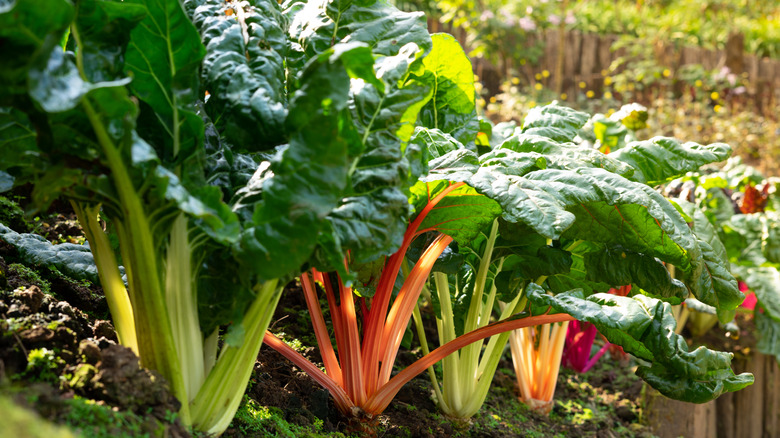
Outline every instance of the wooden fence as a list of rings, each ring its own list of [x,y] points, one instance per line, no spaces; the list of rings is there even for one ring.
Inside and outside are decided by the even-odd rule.
[[[699,64],[709,71],[726,66],[737,75],[744,73],[747,77],[747,88],[743,100],[752,101],[756,109],[764,114],[777,116],[776,104],[780,98],[780,60],[761,58],[743,53],[741,36],[737,34],[730,39],[725,50],[716,51],[693,47],[675,47],[670,44],[654,44],[654,51],[658,64],[675,71],[685,65]],[[565,33],[562,91],[571,97],[582,91],[578,85],[584,81],[587,90],[593,90],[598,97],[603,91],[605,78],[602,74],[617,58],[626,54],[625,50],[611,50],[619,36],[582,33],[578,31],[570,31]],[[500,86],[507,78],[508,72],[513,69],[530,80],[543,71],[549,72],[550,76],[544,80],[547,88],[555,88],[560,36],[558,30],[546,30],[533,37],[544,42],[544,53],[535,65],[515,66],[507,64],[499,68],[480,58],[473,60],[474,70],[488,91],[488,97],[500,93]],[[453,34],[468,51],[466,32],[447,24],[443,24],[429,17],[429,28],[431,32],[447,32]]]
[[[755,377],[755,384],[737,392],[724,394],[715,401],[699,405],[681,402],[665,398],[648,390],[645,410],[648,424],[653,425],[655,434],[662,438],[675,438],[681,436],[687,438],[768,438],[780,436],[780,368],[775,358],[755,352],[746,359],[733,360],[734,373],[751,372]]]

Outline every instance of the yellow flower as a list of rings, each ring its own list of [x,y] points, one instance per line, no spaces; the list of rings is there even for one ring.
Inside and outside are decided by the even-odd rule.
[[[562,100],[566,100],[568,96],[567,93],[562,93],[560,96],[560,97]]]
[[[545,78],[549,77],[550,76],[550,72],[547,70],[543,70],[542,72],[542,76]]]
[[[534,101],[530,101],[529,104],[529,108],[534,108],[536,106],[536,102]]]
[[[579,85],[579,88],[584,89],[587,85],[584,81],[580,81],[578,85]]]
[[[520,78],[514,77],[511,79],[511,83],[515,85],[519,84],[520,80],[518,79]]]
[[[701,125],[696,125],[696,130],[700,132],[703,130],[703,126]]]
[[[702,87],[703,83],[702,81],[697,79],[694,84],[695,84],[696,87]]]
[[[617,111],[613,109],[609,109],[606,114],[607,117],[609,117],[615,113]]]
[[[542,90],[543,87],[542,84],[538,83],[537,82],[534,86],[535,89],[538,90]]]
[[[720,112],[722,108],[721,105],[715,105],[714,108],[713,108],[716,113]]]
[[[671,76],[671,71],[668,69],[664,69],[662,73],[663,75],[663,77],[667,77]]]
[[[608,91],[603,94],[604,99],[612,99],[612,97],[613,97],[611,92]]]
[[[494,103],[496,102],[496,98],[497,97],[493,96],[491,97],[490,98],[490,103]]]
[[[710,96],[712,100],[718,100],[720,96],[718,92],[717,91],[713,91]]]
[[[535,78],[537,81],[542,79],[542,78],[541,74],[537,73],[536,75],[535,73]]]
[[[595,95],[594,91],[590,90],[589,89],[586,93],[587,98],[593,98]]]
[[[604,85],[607,86],[611,85],[612,83],[612,78],[608,76],[604,78]]]

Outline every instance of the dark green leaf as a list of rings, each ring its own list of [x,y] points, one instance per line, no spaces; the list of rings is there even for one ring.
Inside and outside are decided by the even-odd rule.
[[[673,304],[680,304],[688,295],[687,289],[683,283],[671,277],[665,266],[655,258],[631,251],[624,250],[618,247],[614,247],[598,252],[590,252],[585,255],[584,260],[587,271],[587,279],[596,282],[603,282],[615,287],[631,284],[635,284],[644,291],[651,293],[653,297],[660,298]]]
[[[202,74],[203,82],[201,91],[208,91],[210,95],[205,109],[226,139],[239,147],[251,150],[263,150],[285,142],[287,131],[285,125],[287,114],[287,103],[285,69],[285,59],[290,51],[287,36],[287,22],[277,1],[261,0],[248,3],[227,4],[219,0],[185,0],[184,5],[201,36],[206,52]]]
[[[636,373],[667,397],[690,402],[702,403],[713,399],[726,392],[736,391],[753,383],[753,376],[747,373],[735,375],[731,369],[732,353],[712,351],[702,346],[690,352],[684,338],[674,333],[676,323],[669,304],[646,296],[622,297],[609,294],[597,294],[584,299],[568,292],[554,296],[546,295],[542,289],[534,284],[527,286],[528,299],[538,305],[550,306],[557,311],[567,313],[579,320],[593,323],[609,341],[621,346],[627,352],[650,363],[649,365],[640,365]]]
[[[146,17],[132,32],[126,55],[126,69],[133,78],[131,86],[135,94],[150,106],[163,128],[164,144],[156,144],[157,154],[163,161],[170,162],[191,156],[203,141],[203,122],[191,109],[198,96],[198,70],[205,51],[200,42],[197,31],[178,2],[161,2],[157,0],[132,0],[129,2],[145,9]],[[138,126],[140,136],[147,138],[148,123]]]
[[[68,0],[6,0],[0,6],[0,57],[3,61],[0,65],[0,104],[4,105],[10,96],[25,93],[28,88],[28,72],[35,64],[41,71],[46,65],[50,55],[55,49],[61,51],[59,44],[74,15],[74,7]]]
[[[97,270],[93,256],[88,246],[66,243],[54,245],[41,236],[35,234],[17,233],[4,225],[0,223],[0,239],[14,247],[19,251],[19,257],[27,263],[42,267],[53,267],[69,277],[76,279],[86,279],[96,284],[100,283]]]
[[[690,171],[697,171],[702,165],[725,160],[730,155],[731,149],[728,145],[721,143],[715,143],[708,145],[701,145],[693,142],[681,143],[672,138],[664,137],[655,137],[649,140],[633,142],[609,155],[613,158],[625,162],[635,169],[632,179],[651,185],[661,184],[683,175]]]

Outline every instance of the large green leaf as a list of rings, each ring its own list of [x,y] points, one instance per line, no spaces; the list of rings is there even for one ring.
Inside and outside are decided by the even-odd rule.
[[[432,35],[433,48],[423,61],[425,70],[421,79],[430,85],[433,89],[433,96],[423,109],[420,115],[420,124],[425,127],[438,129],[452,136],[463,144],[473,143],[479,130],[479,123],[476,115],[474,77],[470,61],[457,41],[452,35],[440,33]]]
[[[691,203],[680,200],[676,202],[688,217],[692,218],[692,230],[702,251],[704,266],[698,279],[692,278],[689,282],[694,293],[699,300],[706,304],[716,307],[720,321],[726,323],[732,320],[734,316],[734,310],[744,299],[744,295],[740,292],[736,281],[730,272],[730,264],[726,248],[721,241],[714,227],[709,221],[704,212]]]
[[[288,123],[288,130],[292,133],[289,146],[271,158],[267,172],[256,172],[249,184],[253,189],[244,193],[244,198],[262,192],[262,201],[257,204],[254,215],[254,226],[245,231],[239,244],[234,249],[238,259],[265,278],[275,278],[296,272],[311,257],[318,240],[326,238],[319,235],[325,225],[325,219],[339,204],[349,189],[348,171],[353,164],[348,160],[351,141],[358,136],[354,126],[349,120],[348,111],[350,78],[344,64],[357,64],[372,65],[374,60],[367,46],[359,43],[341,44],[311,60],[301,74],[301,86],[290,100]],[[275,254],[286,254],[282,258]]]
[[[203,141],[203,121],[191,110],[198,97],[198,70],[205,51],[200,43],[197,31],[178,2],[154,0],[131,0],[129,4],[135,4],[145,9],[146,17],[132,32],[126,55],[126,69],[133,78],[131,86],[135,94],[152,108],[164,131],[161,136],[165,141],[156,145],[159,157],[167,162],[191,156]],[[148,139],[150,124],[139,124],[138,129],[140,135]]]
[[[603,251],[587,253],[584,259],[588,280],[604,282],[613,286],[619,286],[634,284],[654,297],[660,298],[673,304],[680,304],[688,295],[687,289],[683,283],[678,280],[672,278],[664,265],[654,258],[635,252],[622,250],[618,248],[608,248]]]
[[[528,113],[523,122],[522,133],[529,135],[537,135],[549,138],[561,143],[570,142],[577,136],[580,130],[590,117],[586,114],[563,106],[557,105],[557,101],[552,104],[533,108]]]
[[[426,53],[431,49],[431,38],[427,30],[425,15],[419,12],[403,12],[386,2],[371,0],[356,2],[352,0],[316,0],[303,3],[295,3],[288,8],[288,15],[292,15],[290,27],[290,37],[299,44],[307,59],[326,51],[338,42],[360,42],[368,44],[374,54],[384,56],[395,56],[407,43],[415,43]]]
[[[285,142],[287,131],[285,125],[287,114],[287,104],[285,64],[289,49],[287,37],[287,22],[277,1],[261,0],[245,3],[227,3],[217,0],[185,0],[184,6],[201,35],[207,53],[203,65],[201,90],[210,92],[206,109],[219,130],[229,141],[239,147],[251,150],[263,150]]]
[[[516,153],[507,151],[506,159],[495,159],[494,152],[479,159],[479,167],[475,154],[460,149],[431,161],[431,173],[422,181],[446,180],[452,182],[464,182],[481,194],[497,202],[503,208],[502,218],[509,222],[523,222],[545,238],[558,239],[563,236],[575,240],[585,240],[623,246],[628,249],[673,263],[684,271],[698,275],[702,267],[691,263],[699,257],[701,253],[687,225],[677,210],[660,195],[645,185],[629,181],[615,174],[599,168],[580,168],[572,170],[540,169],[544,156],[537,153]],[[430,198],[447,185],[440,184],[433,191],[430,187],[418,192]],[[435,217],[443,211],[439,208],[425,220],[434,223],[445,222]],[[424,199],[419,195],[417,203]]]
[[[622,162],[591,148],[571,143],[561,143],[545,136],[528,134],[516,134],[511,136],[497,147],[507,149],[517,152],[534,152],[543,154],[548,163],[548,167],[554,169],[573,169],[583,167],[598,167],[621,175],[628,178],[633,174],[634,169]]]
[[[731,149],[728,145],[721,143],[715,143],[708,145],[701,145],[693,142],[681,143],[673,138],[663,137],[655,137],[649,140],[639,141],[630,143],[623,148],[609,155],[613,158],[625,162],[634,168],[635,172],[632,179],[651,185],[661,184],[683,175],[690,171],[696,171],[703,165],[724,160],[730,155]]]
[[[145,5],[128,2],[119,2],[103,0],[80,0],[78,4],[78,13],[76,19],[76,23],[79,29],[78,40],[80,55],[84,60],[84,71],[87,80],[94,83],[113,80],[124,76],[125,58],[125,48],[128,44],[131,36],[130,31],[150,12]],[[145,27],[149,25],[150,16],[145,23]]]
[[[593,323],[609,341],[621,346],[625,351],[649,363],[640,365],[637,370],[637,374],[665,396],[680,400],[701,403],[714,399],[726,392],[736,391],[753,383],[753,375],[745,373],[736,376],[731,369],[732,353],[712,351],[702,346],[690,352],[684,338],[674,332],[676,324],[669,304],[640,294],[630,298],[606,294],[596,294],[584,299],[576,293],[564,293],[553,296],[545,294],[543,288],[531,283],[527,288],[528,299],[534,304],[548,306],[559,312],[567,313],[579,320]]]
[[[5,0],[0,5],[0,57],[3,61],[0,67],[0,105],[6,105],[11,96],[25,93],[28,88],[28,71],[36,64],[39,70],[48,63],[50,55],[55,48],[59,48],[59,43],[74,16],[74,7],[68,0]]]
[[[55,268],[64,274],[75,279],[86,279],[96,284],[100,282],[93,256],[88,246],[66,243],[54,245],[41,236],[35,234],[17,233],[4,225],[0,223],[0,239],[16,248],[21,259],[28,263],[38,266]]]

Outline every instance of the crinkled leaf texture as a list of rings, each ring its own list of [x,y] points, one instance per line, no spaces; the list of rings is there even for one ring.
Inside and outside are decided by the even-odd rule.
[[[422,228],[437,228],[451,235],[464,248],[499,215],[506,222],[524,224],[530,232],[555,240],[592,242],[613,252],[627,251],[633,255],[629,263],[615,265],[622,273],[607,276],[611,280],[627,281],[630,275],[638,275],[647,292],[679,303],[687,295],[682,285],[657,269],[651,274],[639,259],[658,265],[655,259],[675,265],[685,285],[698,299],[722,309],[722,320],[743,300],[725,262],[705,241],[695,235],[677,208],[646,184],[630,180],[633,170],[623,163],[585,146],[569,143],[568,136],[574,136],[585,119],[581,114],[555,106],[547,110],[541,109],[526,121],[525,126],[540,128],[551,127],[559,130],[542,135],[514,134],[497,148],[480,156],[466,148],[454,148],[458,140],[445,137],[435,130],[418,129],[414,139],[429,150],[429,155],[438,156],[429,163],[430,171],[413,190],[413,201],[418,210],[428,200],[455,182],[467,183],[453,192],[426,217]],[[584,280],[593,288],[602,288],[597,274],[579,275],[584,271],[605,265],[597,263],[586,265],[581,252],[573,263],[581,268],[552,280],[557,290]]]
[[[587,272],[587,279],[594,282],[601,281],[614,286],[620,286],[634,284],[652,296],[661,298],[672,304],[680,304],[688,295],[687,289],[683,283],[671,277],[668,270],[660,261],[642,254],[614,247],[599,251],[586,253],[584,259]]]
[[[35,234],[17,233],[4,225],[0,223],[0,239],[17,249],[21,259],[36,266],[53,267],[69,277],[76,279],[86,279],[96,284],[100,283],[97,269],[89,246],[66,243],[54,245],[41,236]],[[120,271],[124,277],[124,269],[120,265]]]
[[[285,72],[285,60],[288,55],[287,22],[277,2],[268,0],[227,4],[223,1],[209,0],[186,0],[183,5],[200,33],[206,53],[202,68],[202,89],[210,94],[205,109],[226,139],[239,147],[251,150],[264,150],[286,142],[287,95]]]
[[[746,373],[735,375],[731,368],[732,353],[713,351],[702,346],[690,352],[684,338],[674,333],[676,322],[672,314],[670,304],[645,296],[623,297],[610,294],[596,294],[583,299],[581,293],[573,291],[550,296],[542,288],[532,283],[527,288],[529,300],[536,305],[553,307],[554,311],[568,313],[578,320],[593,323],[609,341],[621,346],[625,351],[648,363],[637,368],[637,374],[665,396],[684,401],[702,403],[715,399],[723,393],[737,391],[753,383],[753,375]]]
[[[725,160],[731,153],[731,148],[725,143],[715,143],[708,145],[702,145],[692,142],[681,143],[675,139],[666,137],[655,137],[649,140],[639,141],[630,143],[625,147],[610,154],[612,158],[625,162],[635,169],[633,179],[653,186],[667,182],[690,171],[697,171],[702,165]]]
[[[556,101],[551,104],[530,109],[523,122],[522,133],[528,135],[538,135],[552,139],[559,143],[572,142],[589,118],[587,114],[567,107],[558,105]]]

